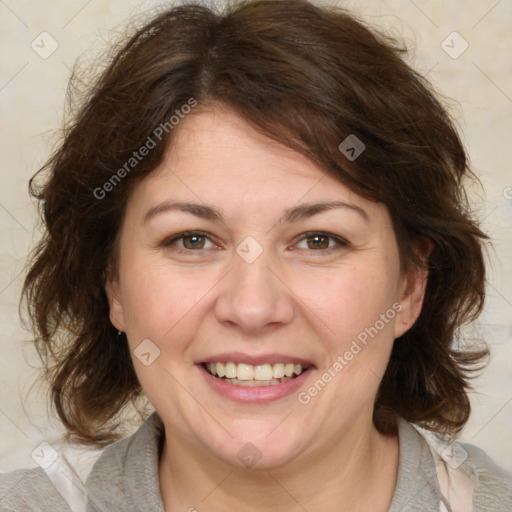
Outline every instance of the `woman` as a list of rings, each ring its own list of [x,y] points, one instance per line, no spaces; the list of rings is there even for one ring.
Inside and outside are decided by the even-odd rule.
[[[467,212],[462,180],[471,174],[459,136],[426,82],[402,61],[400,48],[341,9],[318,7],[301,0],[256,1],[234,4],[221,16],[200,5],[177,6],[156,17],[120,48],[67,129],[61,146],[43,169],[50,174],[41,189],[32,180],[31,191],[42,203],[47,234],[36,249],[24,289],[40,352],[47,367],[53,403],[72,440],[106,449],[83,482],[66,480],[65,465],[57,461],[36,470],[18,470],[0,478],[1,510],[167,510],[264,510],[451,511],[509,510],[512,506],[512,479],[477,447],[456,443],[455,436],[469,419],[468,377],[482,365],[488,351],[469,352],[453,346],[459,327],[479,314],[484,296],[483,233]],[[118,414],[144,394],[155,410],[134,435],[118,442]]]

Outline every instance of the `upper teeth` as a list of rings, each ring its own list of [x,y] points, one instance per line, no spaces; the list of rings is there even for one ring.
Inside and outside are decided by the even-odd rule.
[[[214,363],[207,363],[206,365],[209,371],[214,375],[231,379],[264,381],[286,377],[291,377],[293,374],[300,375],[306,367],[300,364],[289,363],[263,364],[254,366],[249,364],[229,362],[225,363],[219,362]]]

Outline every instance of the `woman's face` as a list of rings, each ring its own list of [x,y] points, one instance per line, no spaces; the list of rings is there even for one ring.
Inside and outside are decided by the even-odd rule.
[[[360,197],[299,154],[257,134],[246,122],[232,112],[218,110],[191,114],[180,123],[172,146],[162,164],[137,186],[128,203],[120,238],[119,281],[108,283],[112,323],[127,334],[135,369],[143,390],[165,423],[167,434],[228,463],[239,466],[259,459],[259,467],[273,467],[299,458],[327,453],[340,436],[371,431],[374,400],[388,361],[393,341],[410,327],[420,311],[424,280],[420,274],[401,275],[396,239],[386,207]],[[228,372],[229,379],[211,375],[204,363],[225,363],[214,367],[221,373]],[[299,371],[306,369],[298,378],[280,378],[291,369]]]

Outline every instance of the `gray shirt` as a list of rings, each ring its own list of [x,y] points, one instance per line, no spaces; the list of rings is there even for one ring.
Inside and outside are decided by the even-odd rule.
[[[154,411],[134,434],[106,448],[94,464],[86,479],[85,488],[74,490],[75,494],[83,493],[85,512],[164,512],[159,485],[158,464],[164,431],[162,421]],[[442,507],[435,462],[426,439],[413,425],[400,418],[398,425],[400,455],[397,483],[389,512],[437,512],[451,509]],[[77,512],[78,508],[71,508],[45,471],[39,467],[32,469],[21,469],[0,475],[0,511],[33,512]],[[463,471],[472,475],[474,480],[473,501],[473,512],[512,512],[512,475],[497,466],[481,449],[469,444],[461,444],[467,457],[461,465]],[[197,503],[190,503],[190,510],[200,509],[200,496]]]

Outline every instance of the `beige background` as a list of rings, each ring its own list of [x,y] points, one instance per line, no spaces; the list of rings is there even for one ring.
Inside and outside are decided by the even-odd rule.
[[[17,310],[26,255],[38,237],[35,209],[27,193],[27,180],[45,160],[55,139],[54,130],[60,126],[67,80],[75,59],[86,51],[93,56],[104,47],[104,42],[131,17],[163,3],[132,0],[48,1],[0,0],[0,41],[2,52],[0,67],[0,99],[2,134],[0,141],[1,170],[0,205],[0,323],[0,471],[36,466],[30,454],[43,440],[54,444],[62,430],[57,421],[47,417],[43,396],[38,387],[25,399],[36,372],[37,356],[28,341],[30,336],[20,325]],[[392,33],[404,36],[413,52],[409,60],[427,76],[443,94],[452,99],[450,109],[461,128],[475,169],[481,178],[484,190],[475,192],[472,197],[484,227],[492,236],[494,248],[490,253],[487,307],[479,322],[468,329],[468,335],[485,335],[493,351],[492,361],[484,375],[475,382],[476,392],[472,394],[474,412],[461,440],[481,446],[500,464],[512,470],[512,325],[512,173],[511,169],[512,151],[512,2],[504,0],[452,1],[389,0],[339,2],[363,14],[370,23],[387,27]],[[33,40],[41,52],[50,51],[52,42],[49,36],[39,36],[47,31],[58,44],[56,51],[44,59],[30,47]],[[457,58],[452,58],[464,48],[466,40],[469,48]],[[441,44],[452,46],[447,55]],[[450,35],[455,30],[463,37]]]

